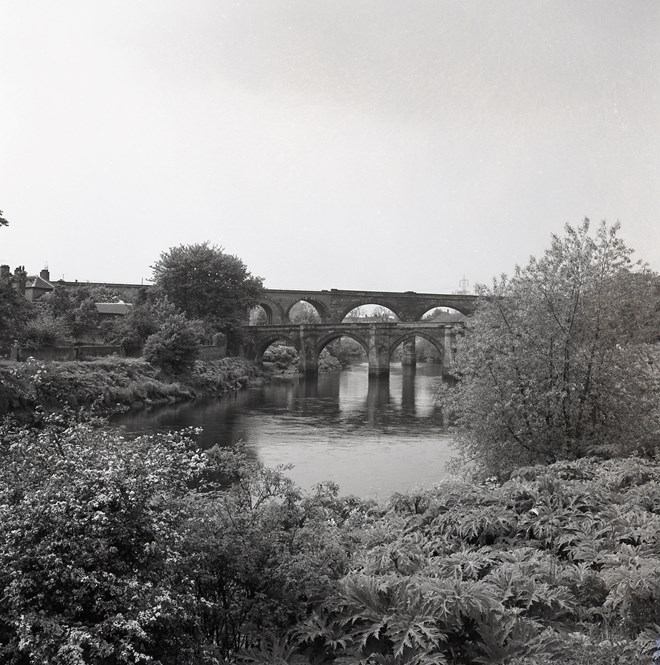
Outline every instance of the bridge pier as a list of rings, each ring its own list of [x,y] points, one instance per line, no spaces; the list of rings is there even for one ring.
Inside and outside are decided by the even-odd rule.
[[[298,366],[300,373],[306,376],[310,376],[318,374],[318,355],[316,350],[318,339],[318,333],[310,329],[309,325],[304,324],[300,326],[300,345]]]
[[[403,342],[402,363],[403,368],[408,367],[412,368],[416,367],[416,350],[415,339],[413,339]]]
[[[389,375],[390,371],[389,333],[373,323],[369,326],[368,341],[368,371],[370,376],[382,376]]]
[[[443,366],[442,370],[443,374],[451,374],[453,369],[454,361],[454,352],[456,345],[456,331],[452,328],[445,328],[443,344],[444,349],[443,358]]]

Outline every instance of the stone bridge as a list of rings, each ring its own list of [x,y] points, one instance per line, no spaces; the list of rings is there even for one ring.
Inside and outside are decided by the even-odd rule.
[[[307,291],[266,289],[258,303],[266,313],[269,325],[289,324],[288,314],[293,305],[300,301],[304,301],[314,306],[319,314],[322,323],[339,323],[354,308],[368,304],[374,304],[389,308],[403,322],[419,321],[426,312],[437,307],[453,308],[466,315],[475,313],[477,296],[458,294],[431,294],[411,292],[389,292],[338,290]]]
[[[415,366],[415,338],[420,337],[427,340],[437,348],[442,358],[444,373],[450,373],[453,363],[456,335],[461,333],[463,325],[459,323],[418,322],[353,323],[287,324],[244,327],[245,342],[243,350],[244,355],[257,363],[261,363],[266,349],[275,342],[282,341],[294,347],[299,355],[299,370],[306,375],[317,374],[319,354],[330,342],[341,337],[348,337],[359,343],[367,353],[370,376],[385,375],[389,373],[392,353],[399,345],[404,344],[403,365]]]

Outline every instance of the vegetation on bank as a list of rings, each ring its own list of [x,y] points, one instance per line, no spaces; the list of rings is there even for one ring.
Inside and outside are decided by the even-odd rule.
[[[32,360],[22,363],[0,361],[0,414],[31,411],[38,407],[47,410],[84,407],[107,412],[119,406],[140,406],[219,395],[245,386],[259,375],[259,371],[252,363],[240,358],[227,358],[215,361],[195,361],[189,371],[174,376],[166,374],[145,360],[110,357],[89,361],[51,362]]]
[[[279,664],[536,664],[597,665],[651,662],[654,639],[660,635],[660,465],[657,460],[583,460],[519,469],[506,484],[446,482],[429,491],[393,496],[385,507],[353,498],[339,498],[333,485],[322,485],[307,495],[277,470],[265,469],[236,454],[216,449],[203,453],[183,433],[124,439],[117,432],[53,415],[43,419],[39,428],[20,428],[4,423],[0,438],[0,664],[160,663],[166,665],[226,663]]]

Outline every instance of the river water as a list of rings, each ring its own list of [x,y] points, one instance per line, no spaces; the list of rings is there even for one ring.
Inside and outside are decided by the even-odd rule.
[[[284,464],[294,465],[287,473],[301,487],[310,488],[316,483],[329,480],[337,483],[342,494],[355,494],[362,497],[385,499],[392,493],[431,486],[446,476],[445,465],[451,455],[449,434],[444,426],[441,412],[433,401],[433,387],[440,379],[440,366],[419,364],[414,373],[393,364],[389,378],[369,378],[366,363],[335,373],[324,373],[315,378],[277,378],[263,387],[246,389],[218,399],[203,400],[122,414],[112,422],[123,427],[132,435],[192,426],[203,428],[199,441],[203,449],[214,445],[231,446],[242,440],[249,455],[269,466]]]

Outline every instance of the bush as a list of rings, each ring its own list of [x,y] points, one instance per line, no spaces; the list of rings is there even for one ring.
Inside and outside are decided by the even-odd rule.
[[[167,373],[176,374],[192,369],[199,352],[200,341],[202,333],[197,325],[189,320],[182,314],[173,314],[164,321],[158,331],[147,338],[143,353],[145,359],[149,362]]]
[[[203,468],[203,456],[189,451],[188,442],[177,435],[146,437],[129,442],[113,433],[83,424],[72,424],[57,416],[49,418],[40,431],[1,427],[0,436],[0,662],[69,665],[73,663],[112,663],[116,665],[158,661],[164,665],[190,662],[188,656],[193,646],[190,608],[195,601],[185,566],[187,556],[180,535],[188,513],[184,498],[189,494],[188,484]]]
[[[73,341],[73,335],[70,328],[62,317],[56,317],[44,311],[38,313],[36,317],[30,320],[26,325],[21,335],[20,342],[23,347],[35,349],[35,348],[63,346],[69,344]]]
[[[287,370],[296,368],[298,361],[298,353],[294,347],[279,343],[275,343],[266,349],[263,355],[263,362],[272,363],[277,370]]]

